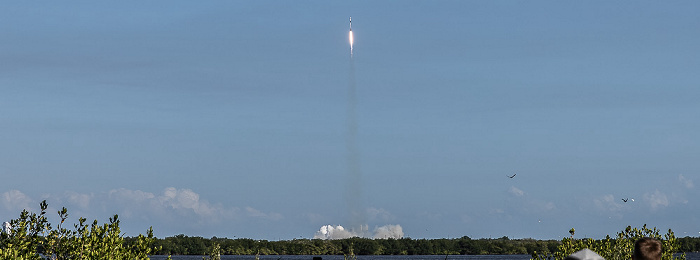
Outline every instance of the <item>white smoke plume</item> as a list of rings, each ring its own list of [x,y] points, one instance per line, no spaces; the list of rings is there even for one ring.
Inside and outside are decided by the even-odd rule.
[[[373,237],[376,239],[385,239],[394,238],[396,239],[401,238],[405,235],[404,234],[400,225],[386,225],[381,227],[375,228]]]
[[[351,231],[346,229],[340,225],[335,226],[331,225],[325,225],[320,228],[314,235],[314,239],[322,239],[326,240],[333,239],[343,239],[355,237],[367,237],[365,230],[367,230],[367,226],[362,227],[360,232]],[[403,238],[404,234],[400,225],[385,225],[374,229],[374,234],[370,237],[377,239],[399,238]]]
[[[335,226],[331,225],[326,225],[321,227],[319,231],[318,230],[314,236],[315,239],[322,239],[326,240],[331,239],[342,239],[354,237],[357,237],[358,235],[345,229],[345,228],[339,225]]]

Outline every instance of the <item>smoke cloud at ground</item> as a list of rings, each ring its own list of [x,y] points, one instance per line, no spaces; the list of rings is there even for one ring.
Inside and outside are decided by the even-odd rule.
[[[378,239],[399,238],[403,238],[404,234],[401,225],[388,225],[377,227],[373,230],[372,234],[368,234],[367,230],[367,226],[362,227],[360,232],[357,232],[345,229],[343,226],[339,225],[335,226],[331,225],[325,225],[320,228],[314,235],[314,239],[322,239],[326,240],[331,239],[344,239],[354,237],[366,237]]]

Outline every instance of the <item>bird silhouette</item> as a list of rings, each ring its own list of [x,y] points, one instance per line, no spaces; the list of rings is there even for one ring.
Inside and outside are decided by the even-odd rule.
[[[515,174],[511,175],[513,176],[508,176],[507,174],[507,177],[511,178],[511,179],[515,177],[517,175]]]
[[[628,203],[628,198],[623,198],[622,201],[626,203],[627,201]]]

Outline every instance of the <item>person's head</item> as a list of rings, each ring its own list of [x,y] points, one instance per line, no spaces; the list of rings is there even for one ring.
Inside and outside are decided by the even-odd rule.
[[[659,240],[647,237],[636,240],[632,260],[660,260],[662,255],[662,246]]]

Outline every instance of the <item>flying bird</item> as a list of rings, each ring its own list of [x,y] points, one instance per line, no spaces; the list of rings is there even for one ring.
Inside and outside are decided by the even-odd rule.
[[[507,175],[507,177],[511,178],[511,179],[515,177],[516,175],[517,174],[513,174],[512,176]]]
[[[627,201],[628,203],[628,199],[627,198],[623,198],[622,201],[626,203]]]

